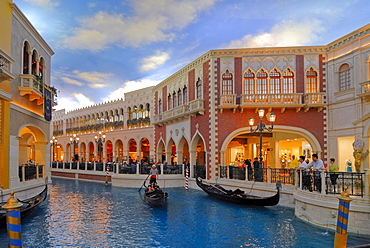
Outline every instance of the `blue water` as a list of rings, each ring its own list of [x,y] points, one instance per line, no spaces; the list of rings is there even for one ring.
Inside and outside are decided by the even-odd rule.
[[[153,208],[145,204],[137,188],[123,188],[107,186],[101,183],[88,182],[73,180],[53,178],[53,183],[48,201],[43,203],[37,211],[30,217],[23,220],[22,227],[22,238],[24,247],[316,247],[333,247],[334,237],[334,231],[314,227],[294,217],[292,209],[278,206],[270,207],[242,207],[214,200],[200,190],[179,188],[166,188],[169,195],[167,206],[160,208]],[[370,243],[370,237],[356,237],[350,234],[348,238],[348,246]],[[5,229],[0,229],[0,247],[7,247],[7,235]]]

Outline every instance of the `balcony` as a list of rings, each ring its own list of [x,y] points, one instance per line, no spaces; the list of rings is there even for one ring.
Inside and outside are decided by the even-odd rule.
[[[4,80],[10,80],[15,78],[15,75],[11,73],[11,66],[15,61],[3,51],[0,48],[0,82],[2,82]]]
[[[29,100],[32,101],[36,100],[37,101],[37,105],[41,105],[43,102],[43,84],[42,80],[34,75],[26,74],[22,74],[20,75],[21,81],[21,85],[22,86],[18,87],[21,96],[29,95]]]
[[[156,125],[161,125],[164,123],[178,120],[182,120],[187,118],[191,115],[199,114],[203,115],[204,113],[204,100],[200,99],[196,99],[196,100],[191,101],[187,104],[184,104],[164,112],[161,114],[155,115],[153,118],[153,124]]]
[[[367,82],[364,82],[360,84],[361,86],[361,91],[359,95],[358,93],[358,96],[363,97],[369,100],[370,98],[370,81],[365,81]]]

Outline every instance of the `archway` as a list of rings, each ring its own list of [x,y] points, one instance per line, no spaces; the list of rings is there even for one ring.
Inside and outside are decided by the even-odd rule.
[[[114,162],[122,162],[123,164],[123,142],[121,140],[117,140],[115,143],[115,159],[116,161]]]
[[[137,144],[135,140],[134,139],[130,139],[128,143],[129,149],[129,157],[132,159],[130,160],[136,161],[137,159]]]
[[[140,148],[141,152],[140,156],[143,161],[148,162],[149,162],[150,154],[150,144],[148,139],[147,138],[143,138],[142,140],[141,138],[141,146]]]
[[[88,159],[90,162],[94,162],[95,160],[95,154],[94,156],[95,149],[94,144],[93,142],[89,142],[88,145]]]
[[[165,142],[161,139],[158,144],[157,146],[157,150],[156,154],[157,160],[158,161],[162,163],[164,163],[166,160],[166,151],[164,143]]]
[[[179,163],[186,164],[190,163],[190,155],[189,146],[188,142],[184,136],[180,139],[178,153],[178,159]]]
[[[321,154],[322,149],[318,141],[313,134],[306,130],[297,127],[281,126],[275,126],[272,133],[263,133],[262,146],[263,159],[265,163],[273,168],[289,168],[289,163],[293,155],[297,156],[301,155],[305,155],[309,156],[313,153],[317,153]],[[221,165],[234,165],[237,163],[242,163],[246,159],[252,159],[259,156],[259,134],[251,133],[249,129],[245,127],[236,130],[228,135],[223,143],[220,151],[221,157]]]
[[[195,166],[195,170],[192,170],[191,175],[192,173],[192,177],[196,177],[207,178],[207,174],[206,157],[206,151],[203,137],[197,132],[193,138],[191,143],[190,156],[190,163]]]
[[[168,143],[167,147],[167,151],[166,158],[167,156],[167,161],[170,161],[170,164],[173,165],[175,163],[177,163],[177,156],[176,145],[173,139],[171,138]]]
[[[106,143],[106,158],[105,162],[113,162],[113,144],[109,139]]]

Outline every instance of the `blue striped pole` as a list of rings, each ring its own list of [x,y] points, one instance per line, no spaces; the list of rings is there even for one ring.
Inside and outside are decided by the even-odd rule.
[[[352,200],[349,196],[348,192],[345,189],[338,198],[339,200],[338,218],[337,223],[337,228],[335,233],[334,248],[343,248],[347,247],[347,238],[348,236],[347,231],[348,221],[350,202]]]
[[[10,197],[7,202],[4,206],[2,206],[6,211],[7,214],[6,219],[7,223],[8,241],[9,243],[8,247],[11,248],[22,247],[21,230],[21,224],[20,209],[22,205],[21,203],[18,203],[18,200],[14,198],[14,193],[12,190],[10,193]]]

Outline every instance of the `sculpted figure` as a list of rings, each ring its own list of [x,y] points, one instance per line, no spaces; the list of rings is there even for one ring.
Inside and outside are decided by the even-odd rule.
[[[362,140],[358,139],[352,144],[354,150],[353,155],[355,160],[355,164],[356,172],[358,172],[359,174],[360,170],[362,161],[369,153],[369,151],[368,149],[365,153],[363,152],[364,148],[364,143]]]

